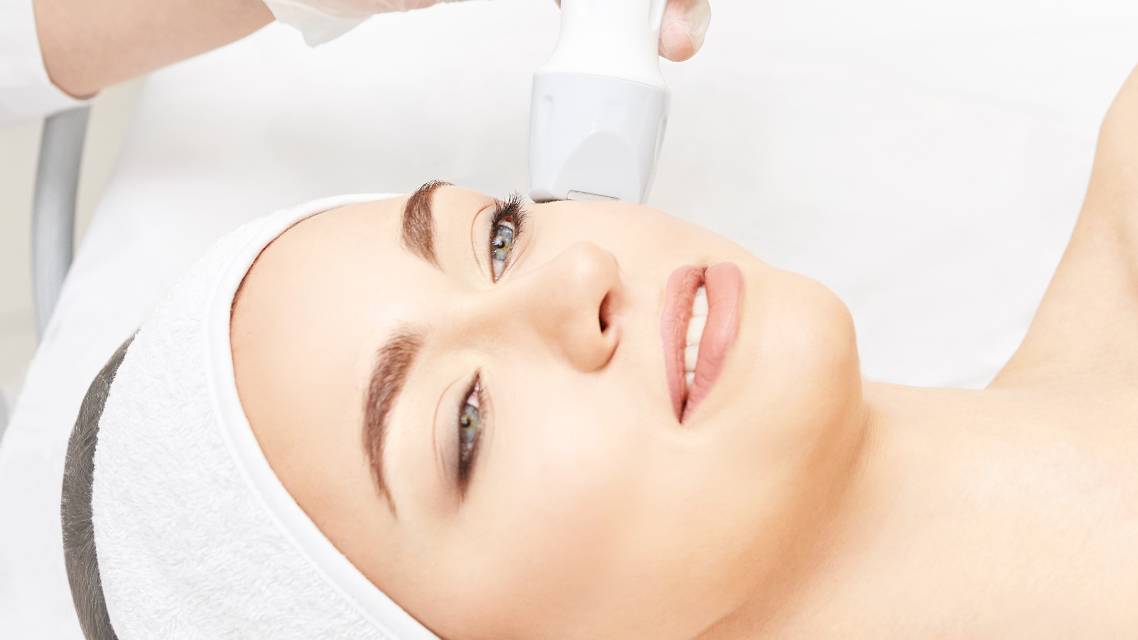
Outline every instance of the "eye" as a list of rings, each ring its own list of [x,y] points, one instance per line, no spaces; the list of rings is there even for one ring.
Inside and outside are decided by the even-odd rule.
[[[466,395],[458,417],[458,459],[457,470],[460,487],[464,486],[469,477],[482,429],[482,420],[483,394],[480,376],[476,376]]]
[[[521,198],[516,194],[511,196],[507,202],[498,204],[491,223],[488,242],[489,246],[489,257],[493,281],[497,281],[511,264],[511,260],[516,241],[522,232],[525,215],[521,208]]]
[[[494,280],[498,279],[504,271],[507,261],[513,248],[516,231],[516,226],[511,218],[499,221],[495,221],[491,239],[491,263]]]

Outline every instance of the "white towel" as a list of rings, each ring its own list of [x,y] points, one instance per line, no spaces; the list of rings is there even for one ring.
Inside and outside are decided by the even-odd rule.
[[[96,551],[110,620],[119,638],[351,638],[435,638],[432,634],[371,583],[322,535],[277,479],[262,453],[240,405],[234,380],[229,337],[231,303],[238,286],[260,251],[289,226],[308,216],[346,204],[386,197],[377,195],[353,195],[320,200],[259,219],[222,238],[189,272],[140,328],[114,378],[100,422],[94,461],[92,512]]]

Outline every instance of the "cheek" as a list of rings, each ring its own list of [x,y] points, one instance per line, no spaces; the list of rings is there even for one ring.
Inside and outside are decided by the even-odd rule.
[[[788,445],[795,447],[811,447],[848,425],[861,401],[861,381],[856,343],[852,320],[846,307],[825,287],[801,276],[787,274],[777,303],[764,318],[765,327],[760,330],[759,376],[758,413],[776,427],[772,434],[786,436]]]
[[[792,538],[815,528],[812,519],[818,517],[844,480],[856,453],[864,427],[864,408],[855,336],[848,310],[827,288],[800,276],[781,273],[768,296],[778,304],[768,304],[756,327],[755,363],[751,378],[754,390],[739,414],[745,417],[737,434],[739,451],[748,454],[757,505],[765,512],[771,534],[780,531]]]
[[[636,501],[637,479],[643,472],[638,463],[636,428],[615,398],[602,397],[569,374],[560,377],[551,366],[522,373],[525,385],[497,403],[491,455],[480,461],[484,474],[477,511],[470,518],[479,525],[485,571],[491,572],[501,594],[498,605],[510,607],[508,619],[515,623],[568,624],[596,594],[600,573],[620,556],[622,525],[630,503]]]
[[[645,418],[644,409],[626,398],[627,388],[615,384],[584,387],[572,376],[555,381],[547,369],[531,373],[530,382],[556,382],[557,393],[518,393],[501,425],[511,431],[496,436],[494,456],[503,468],[495,471],[494,486],[487,488],[486,516],[494,519],[492,551],[486,554],[485,571],[493,571],[501,597],[497,599],[501,618],[510,620],[522,637],[541,637],[540,628],[561,635],[571,628],[592,636],[624,624],[629,626],[614,636],[690,635],[746,592],[756,518],[755,494],[742,480],[753,467],[753,459],[744,472],[713,457],[709,442],[698,434],[666,431],[670,426]]]
[[[594,203],[558,202],[544,205],[537,227],[541,240],[535,243],[535,249],[554,255],[567,246],[579,241],[592,242],[616,256],[625,274],[649,273],[653,276],[652,288],[662,288],[670,271],[683,264],[693,264],[727,259],[745,262],[755,260],[751,255],[729,240],[702,227],[649,207],[618,202]]]

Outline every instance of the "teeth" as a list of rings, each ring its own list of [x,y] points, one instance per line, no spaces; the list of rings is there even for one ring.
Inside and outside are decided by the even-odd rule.
[[[706,289],[702,286],[697,289],[693,300],[690,319],[686,331],[684,355],[684,379],[689,390],[694,381],[694,372],[698,361],[699,349],[699,344],[706,325],[708,312],[708,303]]]
[[[707,315],[693,315],[690,320],[687,328],[685,345],[689,346],[698,344],[705,328],[707,319]]]
[[[697,289],[693,303],[692,310],[693,316],[706,316],[708,313],[708,301],[705,287],[702,286]]]
[[[696,344],[685,346],[684,355],[684,365],[685,371],[694,371],[695,369],[700,345]]]

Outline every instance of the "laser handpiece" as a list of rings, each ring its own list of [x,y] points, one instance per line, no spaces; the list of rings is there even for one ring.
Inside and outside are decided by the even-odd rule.
[[[660,71],[658,49],[660,28],[667,0],[561,0],[561,25],[557,45],[550,59],[534,73],[530,125],[530,196],[534,201],[612,199],[642,203],[648,198],[668,118],[670,94]]]

